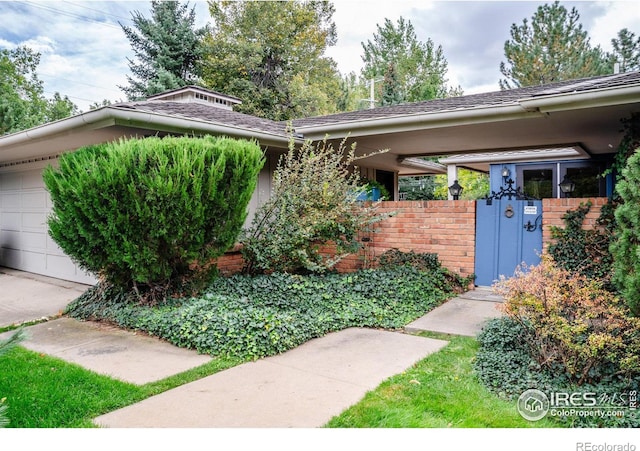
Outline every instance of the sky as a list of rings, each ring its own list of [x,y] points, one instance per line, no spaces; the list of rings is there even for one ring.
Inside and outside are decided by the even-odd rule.
[[[133,57],[130,45],[119,24],[131,26],[131,12],[138,11],[149,18],[150,1],[0,1],[0,49],[25,45],[42,54],[37,76],[44,82],[45,94],[49,98],[56,92],[66,95],[84,112],[91,104],[106,99],[113,101],[127,100],[119,86],[127,86],[126,75],[130,73],[127,58]],[[450,86],[460,86],[466,94],[499,90],[500,62],[504,60],[504,44],[509,38],[512,24],[520,25],[525,18],[530,19],[542,2],[521,1],[334,0],[334,21],[337,27],[338,39],[336,46],[329,48],[326,54],[335,60],[341,73],[360,72],[362,65],[362,43],[372,40],[377,28],[387,18],[395,23],[401,16],[413,24],[419,41],[431,40],[442,48],[448,63],[448,78]],[[611,39],[624,27],[640,36],[640,5],[633,1],[583,1],[579,2],[560,2],[568,9],[575,6],[580,14],[580,21],[589,34],[592,46],[599,45],[605,50],[611,50]],[[209,20],[207,2],[193,0],[188,3],[196,8],[196,27],[204,26]]]

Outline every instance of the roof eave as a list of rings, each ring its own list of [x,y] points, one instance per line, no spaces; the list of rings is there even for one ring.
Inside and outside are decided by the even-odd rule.
[[[538,97],[532,97],[521,99],[517,102],[525,109],[530,110],[535,110],[545,113],[551,113],[561,111],[567,111],[587,108],[604,107],[614,105],[618,105],[636,103],[640,101],[640,83],[632,86],[604,88],[596,90],[578,91],[567,93],[552,94]]]
[[[527,97],[505,105],[494,105],[444,111],[419,113],[389,117],[365,119],[296,127],[296,131],[302,133],[308,138],[317,139],[328,134],[333,138],[350,137],[375,134],[396,133],[420,129],[439,128],[536,117],[548,113],[606,106],[636,103],[640,101],[640,84],[631,86],[604,88],[596,90],[578,91],[534,97]]]
[[[473,124],[510,120],[516,118],[540,117],[541,113],[534,110],[526,110],[519,105],[510,104],[486,107],[479,107],[455,110],[411,114],[380,118],[370,118],[362,120],[310,126],[296,127],[296,131],[311,139],[318,139],[324,136],[328,135],[334,138],[402,132]]]
[[[75,130],[90,128],[103,128],[116,125],[120,125],[168,132],[188,134],[205,134],[226,135],[238,138],[251,139],[257,139],[262,145],[273,146],[287,146],[289,142],[289,137],[268,132],[216,123],[187,117],[181,117],[122,108],[115,106],[107,106],[57,121],[12,134],[0,137],[0,151],[4,148],[14,147],[31,142],[73,132]],[[294,138],[296,142],[300,142],[300,138]]]
[[[208,121],[202,119],[187,117],[180,117],[172,115],[146,111],[118,108],[114,110],[113,117],[118,125],[134,127],[147,127],[151,125],[159,131],[189,134],[204,134],[225,135],[237,138],[249,139],[257,139],[261,144],[279,146],[288,145],[289,137],[275,133]]]

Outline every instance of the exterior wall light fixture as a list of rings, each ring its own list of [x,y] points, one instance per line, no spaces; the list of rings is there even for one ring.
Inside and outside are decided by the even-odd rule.
[[[452,185],[448,187],[449,191],[449,192],[453,198],[453,200],[458,200],[460,195],[462,192],[464,188],[460,185],[456,179]]]
[[[568,178],[566,174],[565,175],[562,182],[558,185],[561,191],[565,196],[566,198],[571,197],[571,192],[572,194],[575,189],[575,183]]]

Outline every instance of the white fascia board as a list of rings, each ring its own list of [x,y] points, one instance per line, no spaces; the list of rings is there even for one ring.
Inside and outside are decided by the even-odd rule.
[[[404,132],[408,131],[476,124],[536,117],[540,117],[541,113],[534,110],[527,110],[519,105],[499,105],[487,107],[481,107],[435,112],[430,112],[379,118],[369,118],[361,120],[309,126],[296,127],[296,132],[302,133],[306,138],[317,139],[328,135],[334,138]]]
[[[102,108],[94,110],[74,116],[38,126],[22,131],[0,137],[0,148],[18,145],[24,143],[31,141],[45,138],[63,133],[67,133],[73,130],[90,125],[112,125],[115,123],[111,114],[107,111],[108,107],[102,107]]]
[[[287,137],[266,132],[247,129],[190,118],[184,118],[141,111],[106,106],[98,109],[15,133],[0,137],[0,151],[4,148],[44,139],[65,133],[70,133],[77,129],[89,127],[100,128],[115,125],[142,127],[152,129],[156,128],[160,131],[170,131],[178,133],[206,133],[258,140],[263,145],[287,146],[289,141]],[[297,138],[296,142],[302,142]]]
[[[438,174],[444,174],[448,172],[446,166],[441,164],[430,161],[428,161],[418,158],[411,158],[413,157],[405,158],[399,157],[397,160],[400,165],[416,169],[420,169],[421,173]]]

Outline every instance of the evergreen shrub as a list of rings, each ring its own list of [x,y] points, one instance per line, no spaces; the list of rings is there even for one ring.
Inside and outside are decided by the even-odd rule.
[[[614,239],[610,247],[614,258],[614,273],[613,280],[634,315],[640,315],[640,148],[638,148],[633,155],[628,158],[626,165],[622,170],[622,178],[618,182],[616,189],[621,198],[622,202],[615,210],[615,216],[617,224]]]
[[[44,181],[54,203],[49,222],[50,237],[82,268],[117,286],[136,291],[141,298],[151,302],[161,298],[177,286],[203,278],[216,269],[209,264],[235,243],[247,214],[247,205],[256,186],[258,173],[264,161],[261,149],[255,142],[222,138],[167,137],[124,140],[87,147],[61,156],[58,168],[48,167],[44,172]]]

